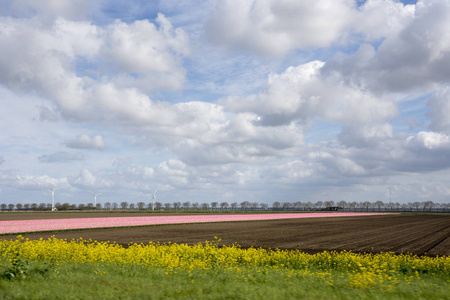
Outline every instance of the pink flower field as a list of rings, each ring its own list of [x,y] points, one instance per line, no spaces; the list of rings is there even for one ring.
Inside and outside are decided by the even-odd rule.
[[[212,222],[244,221],[261,220],[289,219],[304,218],[333,217],[381,215],[385,213],[337,213],[294,213],[272,214],[248,214],[214,215],[191,215],[169,216],[128,217],[83,218],[71,219],[56,219],[34,220],[0,221],[0,234],[20,233],[42,231],[50,231],[75,229],[100,228],[138,226],[152,225],[171,224],[205,223]]]

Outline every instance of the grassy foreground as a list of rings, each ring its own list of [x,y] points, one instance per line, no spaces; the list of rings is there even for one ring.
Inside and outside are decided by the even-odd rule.
[[[378,254],[357,254],[349,252],[325,252],[313,255],[295,251],[256,249],[242,249],[238,246],[218,247],[218,240],[192,246],[181,244],[133,244],[126,248],[113,244],[81,240],[67,241],[54,238],[36,241],[25,240],[19,236],[15,241],[0,240],[0,299],[233,299],[435,299],[450,299],[450,257],[419,257],[410,255]]]

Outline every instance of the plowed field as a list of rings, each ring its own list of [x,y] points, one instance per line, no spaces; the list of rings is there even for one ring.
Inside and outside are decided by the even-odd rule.
[[[230,245],[236,243],[244,247],[254,247],[288,249],[299,249],[310,253],[314,253],[326,250],[350,250],[354,252],[382,252],[411,253],[421,255],[450,255],[450,215],[412,214],[393,215],[298,219],[238,222],[172,225],[101,229],[27,234],[22,235],[30,239],[46,238],[53,235],[58,238],[71,239],[76,238],[90,239],[100,241],[112,241],[124,245],[131,243],[165,242],[195,244],[201,242],[214,240],[215,235],[221,239],[220,245]],[[6,239],[14,239],[14,236],[2,236]],[[71,214],[61,214],[70,217]]]

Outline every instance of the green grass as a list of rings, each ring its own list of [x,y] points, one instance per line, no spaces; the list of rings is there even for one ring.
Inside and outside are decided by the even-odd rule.
[[[377,285],[366,288],[355,288],[348,285],[348,273],[333,270],[321,273],[314,272],[315,276],[292,272],[286,269],[275,269],[260,267],[243,267],[237,270],[221,268],[206,270],[189,271],[181,270],[167,271],[134,265],[117,265],[107,264],[99,265],[64,263],[58,266],[34,262],[20,262],[15,271],[18,276],[3,276],[13,269],[4,267],[0,272],[0,299],[195,299],[388,299],[450,299],[449,290],[450,276],[423,275],[419,278],[414,278],[397,282],[394,286],[384,285]]]

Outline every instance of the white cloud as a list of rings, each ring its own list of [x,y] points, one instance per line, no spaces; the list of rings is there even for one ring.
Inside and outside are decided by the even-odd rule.
[[[168,19],[162,14],[158,14],[156,21],[159,27],[147,20],[136,21],[131,24],[124,23],[118,20],[106,27],[105,32],[104,46],[102,50],[102,58],[104,66],[118,74],[113,76],[113,81],[120,86],[133,86],[138,87],[143,90],[162,89],[179,89],[183,86],[185,74],[185,70],[181,66],[181,57],[188,55],[190,53],[188,36],[181,28],[174,29]]]
[[[258,53],[264,55],[282,55],[297,48],[314,48],[327,47],[337,42],[343,36],[355,13],[354,1],[340,0],[301,1],[295,0],[273,0],[257,1],[249,0],[243,1],[235,0],[233,1],[219,1],[206,26],[207,34],[212,41],[227,48],[233,48]]]
[[[429,132],[425,132],[421,131],[416,136],[408,138],[408,144],[415,148],[431,150],[445,150],[450,151],[450,137],[443,133]]]
[[[106,146],[101,135],[97,135],[93,137],[92,138],[87,135],[83,134],[72,140],[65,142],[65,145],[70,148],[77,149],[90,149],[103,150],[107,147]]]
[[[82,169],[78,174],[74,176],[69,176],[68,181],[71,185],[76,186],[82,188],[90,187],[91,188],[99,188],[110,187],[111,185],[109,181],[98,177],[91,172],[91,171],[86,169]]]
[[[281,74],[272,74],[269,78],[266,89],[261,93],[244,97],[232,97],[222,100],[225,109],[235,112],[252,112],[260,118],[259,124],[270,126],[278,126],[286,123],[297,122],[304,125],[317,118],[342,124],[342,130],[339,136],[342,142],[352,145],[372,143],[378,140],[392,137],[392,126],[386,122],[397,115],[397,109],[393,101],[377,96],[362,88],[345,83],[342,77],[336,74],[321,73],[325,65],[323,62],[316,61],[295,67],[290,67]]]
[[[412,20],[415,12],[415,5],[404,5],[403,3],[393,0],[366,0],[360,7],[352,25],[355,31],[363,33],[369,41],[396,35],[404,28],[406,24]]]
[[[450,36],[447,29],[450,25],[450,3],[446,1],[419,1],[415,7],[414,16],[405,20],[403,25],[384,38],[377,50],[372,45],[361,45],[359,49],[355,54],[348,55],[338,54],[324,66],[325,73],[338,73],[345,81],[378,94],[393,92],[409,92],[429,90],[434,88],[436,84],[448,83],[450,79]]]
[[[138,87],[148,90],[163,88],[179,88],[183,85],[185,72],[181,65],[180,57],[189,53],[189,43],[185,33],[180,29],[174,29],[164,15],[157,17],[159,28],[147,21],[137,21],[131,24],[126,24],[119,21],[104,28],[97,27],[86,22],[74,22],[58,18],[49,29],[38,19],[22,19],[0,18],[0,66],[3,71],[0,75],[0,82],[19,92],[34,91],[54,100],[58,109],[65,118],[84,120],[109,120],[117,118],[122,119],[126,122],[167,119],[168,113],[165,105],[152,102],[148,96],[134,88]],[[86,61],[93,63],[91,71],[89,66],[81,77],[76,73],[78,65]],[[100,76],[98,72],[98,65],[108,67],[108,71]]]
[[[15,179],[15,185],[26,189],[37,189],[53,187],[66,185],[67,184],[67,180],[66,178],[56,179],[58,178],[53,178],[47,175],[36,176],[30,175],[17,175]]]
[[[448,85],[437,90],[429,100],[428,103],[429,110],[428,114],[431,120],[430,129],[439,132],[444,132],[450,135],[450,88]]]
[[[44,163],[66,163],[72,161],[81,161],[85,159],[80,153],[72,154],[63,151],[59,151],[54,153],[42,155],[38,157],[39,162]]]

